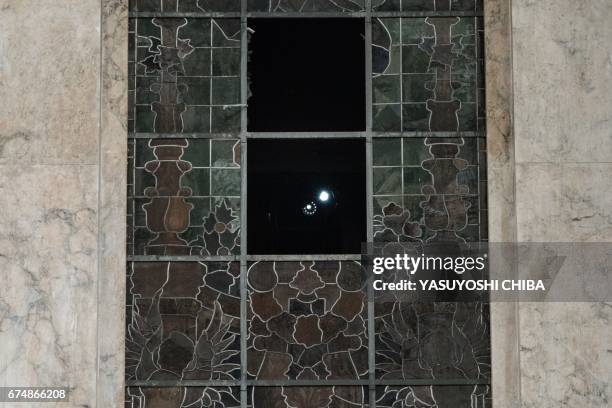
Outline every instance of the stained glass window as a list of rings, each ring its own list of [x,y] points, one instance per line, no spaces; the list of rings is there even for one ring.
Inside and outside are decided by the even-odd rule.
[[[464,302],[416,302],[371,290],[361,243],[483,242],[487,240],[487,195],[482,0],[131,0],[129,27],[129,78],[126,345],[126,408],[250,407],[255,408],[381,407],[386,408],[447,407],[483,408],[491,406],[490,312],[485,298]]]

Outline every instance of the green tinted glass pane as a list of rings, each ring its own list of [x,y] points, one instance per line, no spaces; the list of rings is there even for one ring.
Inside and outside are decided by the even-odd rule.
[[[179,0],[179,10],[187,12],[190,11],[199,11],[222,12],[240,12],[240,0]]]
[[[374,194],[402,194],[402,172],[401,167],[392,167],[388,168],[382,167],[384,168],[373,168],[373,190]]]
[[[210,169],[206,168],[193,168],[192,170],[184,174],[181,180],[182,186],[191,188],[192,192],[192,196],[210,196]]]
[[[395,105],[375,105],[373,108],[373,129],[376,131],[401,131],[401,105],[397,104]]]
[[[230,132],[235,133],[240,130],[240,124],[241,108],[237,106],[212,106],[212,127],[211,129],[212,133],[223,133]]]
[[[413,103],[409,104],[405,104],[402,106],[403,122],[403,130],[410,131],[427,130],[429,126],[430,115],[425,103]]]
[[[428,72],[430,65],[430,57],[427,52],[417,45],[404,45],[402,48],[402,73],[424,73]]]
[[[398,138],[396,139],[373,139],[373,162],[374,166],[402,166],[402,151],[401,146],[402,140]]]
[[[193,204],[194,207],[190,214],[190,225],[195,226],[202,226],[204,218],[207,216],[211,209],[210,204],[210,197],[189,197],[186,201]]]
[[[136,167],[143,167],[147,162],[155,159],[152,149],[148,145],[150,139],[136,139],[134,147],[135,149],[135,163]]]
[[[240,104],[240,77],[228,77],[218,78],[216,77],[212,79],[212,105],[225,105]]]
[[[373,78],[373,103],[400,103],[400,79],[399,75],[382,75]]]
[[[181,77],[178,81],[178,89],[182,90],[180,102],[181,101],[188,105],[210,105],[210,78],[194,77]]]
[[[211,195],[216,196],[240,196],[240,169],[218,169],[212,168],[211,173],[212,182],[211,189]]]
[[[271,1],[267,0],[247,0],[248,11],[281,13],[290,12],[357,12],[365,10],[365,0],[353,0],[349,1],[339,0],[322,0],[318,1],[306,0],[297,0],[281,1],[275,0]]]
[[[211,75],[211,50],[208,48],[196,48],[188,55],[184,58],[183,65],[185,75],[190,76],[207,76]]]
[[[204,19],[189,19],[186,25],[182,26],[179,30],[179,36],[182,38],[186,38],[190,40],[190,45],[194,47],[211,47],[211,20],[203,18]]]
[[[402,92],[403,102],[425,102],[429,99],[433,98],[434,96],[433,90],[435,86],[435,76],[431,74],[406,74],[402,76],[402,85],[403,87]]]
[[[240,159],[240,155],[239,140],[231,139],[233,140],[212,140],[212,160],[211,167],[239,167]]]
[[[206,139],[189,139],[187,141],[189,145],[185,150],[181,158],[186,161],[189,161],[193,167],[208,167],[210,162],[210,140]]]
[[[425,145],[425,139],[421,138],[403,138],[403,157],[405,166],[420,166],[423,161],[431,158],[429,151],[429,146]]]
[[[420,167],[404,167],[404,194],[421,194],[423,185],[431,185],[431,174],[424,169]]]
[[[187,106],[185,111],[182,115],[183,129],[184,132],[203,132],[208,133],[210,130],[210,107],[206,106]]]
[[[238,76],[240,73],[240,48],[214,48],[212,54],[212,72],[214,76]]]
[[[130,98],[130,118],[135,132],[182,133],[239,132],[239,115],[233,107],[239,109],[240,99],[240,18],[227,18],[215,20],[208,18],[159,18],[139,18],[130,21],[137,34],[136,39],[137,47],[131,47],[134,67],[130,72],[130,89],[134,90]],[[202,7],[215,8],[214,2],[188,4],[179,2],[178,8],[174,5],[173,11],[203,11]],[[211,111],[210,105],[230,106],[227,112]],[[162,2],[163,7],[169,7],[170,2]]]

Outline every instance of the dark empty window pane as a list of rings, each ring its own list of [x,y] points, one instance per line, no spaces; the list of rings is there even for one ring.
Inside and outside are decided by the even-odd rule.
[[[249,140],[248,151],[248,190],[250,198],[248,205],[248,250],[250,254],[309,254],[360,253],[366,230],[365,169],[365,146],[363,141],[350,139],[304,140],[264,140]]]
[[[365,80],[364,21],[360,19],[254,19],[248,22],[253,32],[249,44],[250,57],[248,66],[251,95],[248,102],[248,131],[360,131],[365,129]]]

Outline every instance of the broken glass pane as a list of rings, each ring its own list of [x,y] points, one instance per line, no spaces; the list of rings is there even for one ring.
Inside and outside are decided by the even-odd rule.
[[[301,139],[287,140],[265,139],[251,139],[248,143],[248,192],[257,199],[249,201],[248,212],[248,250],[250,254],[331,254],[348,253],[357,254],[361,252],[361,243],[366,240],[365,140],[347,139]]]
[[[365,58],[364,39],[365,21],[361,19],[346,19],[324,18],[313,19],[289,18],[249,19],[249,27],[252,32],[249,43],[249,85],[251,93],[248,102],[248,130],[254,132],[309,131],[365,131]]]

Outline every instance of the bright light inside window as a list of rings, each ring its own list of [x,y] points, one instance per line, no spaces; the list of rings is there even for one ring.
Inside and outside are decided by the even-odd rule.
[[[322,202],[326,202],[329,200],[330,196],[328,192],[324,190],[320,192],[319,196],[319,200]]]
[[[315,203],[314,202],[310,202],[306,204],[302,209],[303,214],[308,215],[306,216],[311,216],[315,214],[317,210],[317,207]]]

